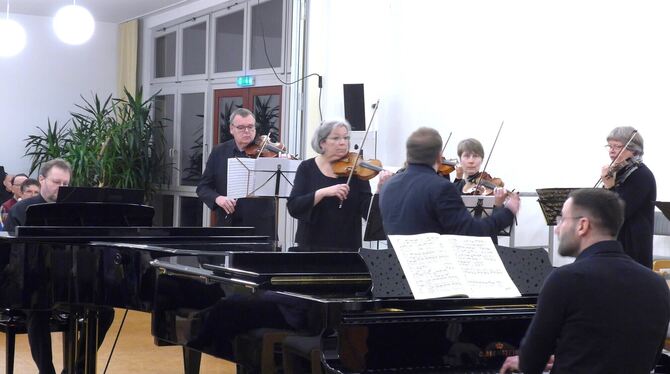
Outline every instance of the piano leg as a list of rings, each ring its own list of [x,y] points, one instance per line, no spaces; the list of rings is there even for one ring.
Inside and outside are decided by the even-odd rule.
[[[84,373],[89,374],[96,374],[97,360],[98,323],[98,310],[86,310],[85,328],[84,345],[85,362]]]
[[[198,351],[190,349],[186,347],[183,347],[184,374],[199,374],[200,365],[201,361],[201,353]]]
[[[63,345],[63,361],[64,371],[68,374],[75,374],[77,339],[79,332],[78,315],[75,313],[71,313],[68,318],[68,329],[62,333]]]

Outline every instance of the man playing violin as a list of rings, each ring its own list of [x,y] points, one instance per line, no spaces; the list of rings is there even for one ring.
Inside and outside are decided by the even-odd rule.
[[[353,177],[347,185],[348,176],[338,176],[332,166],[349,154],[351,125],[345,120],[341,119],[323,121],[312,137],[311,146],[320,155],[302,162],[297,169],[293,187],[287,205],[290,215],[299,220],[295,239],[298,244],[297,251],[325,251],[332,250],[339,251],[346,250],[355,251],[360,248],[362,239],[361,229],[362,223],[361,218],[367,216],[372,196],[369,181]],[[388,173],[382,172],[380,186],[387,177]]]
[[[236,200],[227,196],[227,179],[228,159],[236,157],[241,158],[248,157],[245,150],[256,138],[257,131],[255,118],[252,112],[244,108],[238,108],[231,113],[229,130],[233,138],[214,147],[207,161],[205,169],[196,190],[198,197],[205,204],[216,214],[216,225],[221,226],[255,226],[257,235],[268,235],[272,237],[276,237],[274,201],[272,198],[252,198]]]
[[[656,198],[656,184],[654,175],[648,167],[642,163],[643,148],[644,144],[642,136],[632,127],[624,126],[613,129],[607,137],[607,146],[612,164],[601,169],[601,176],[604,187],[617,193],[625,201],[625,218],[617,239],[623,246],[626,253],[639,263],[650,268],[652,267],[654,214],[654,202]]]
[[[407,168],[406,172],[395,175],[382,187],[380,198],[380,206],[385,230],[388,235],[406,235],[433,232],[437,233],[479,236],[492,236],[513,223],[514,215],[519,211],[520,203],[518,195],[512,194],[508,197],[504,208],[494,210],[491,216],[481,219],[472,218],[462,200],[460,191],[456,189],[455,184],[436,174],[437,167],[441,161],[442,140],[438,132],[431,128],[422,127],[411,134],[407,141]],[[506,193],[503,188],[502,193]]]

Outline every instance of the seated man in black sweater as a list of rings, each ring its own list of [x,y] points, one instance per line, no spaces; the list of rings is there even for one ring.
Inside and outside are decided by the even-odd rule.
[[[71,167],[68,162],[61,159],[54,159],[43,164],[39,174],[40,193],[36,196],[17,202],[12,208],[9,213],[5,228],[10,234],[14,233],[16,227],[25,224],[27,208],[31,205],[56,202],[59,186],[67,186],[71,178]],[[29,343],[32,355],[40,374],[55,374],[52,358],[50,327],[51,311],[26,311],[26,320]],[[100,308],[99,313],[99,324],[98,347],[103,342],[106,333],[114,319],[114,310],[110,308]],[[83,355],[80,355],[77,364],[77,371],[83,371]]]
[[[572,192],[562,208],[562,216],[557,219],[556,233],[560,241],[558,250],[561,255],[575,257],[575,262],[556,269],[547,277],[539,296],[536,313],[521,345],[519,356],[509,357],[500,369],[500,374],[521,369],[525,374],[540,373],[552,366],[551,373],[622,373],[648,373],[653,369],[662,349],[670,316],[670,298],[667,284],[662,278],[627,255],[616,238],[624,218],[623,202],[615,193],[602,189],[583,189]]]

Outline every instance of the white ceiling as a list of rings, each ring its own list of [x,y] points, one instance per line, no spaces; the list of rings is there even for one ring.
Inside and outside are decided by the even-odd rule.
[[[143,16],[161,9],[175,5],[195,1],[193,0],[76,0],[76,4],[87,8],[92,14],[96,21],[118,23]],[[49,17],[54,15],[61,6],[72,4],[74,0],[9,0],[10,8],[10,13],[16,13]],[[4,13],[6,9],[7,0],[0,0],[0,10]]]

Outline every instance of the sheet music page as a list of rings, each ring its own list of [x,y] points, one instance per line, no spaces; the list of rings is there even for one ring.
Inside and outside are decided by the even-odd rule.
[[[443,250],[452,250],[456,252],[456,259],[459,268],[463,273],[468,289],[468,295],[475,298],[496,297],[521,297],[520,292],[508,274],[500,257],[490,237],[480,237],[453,235],[442,235],[440,239]]]
[[[426,299],[444,297],[465,294],[467,288],[464,277],[452,250],[444,248],[439,233],[427,233],[415,235],[389,235],[388,237],[392,244],[415,299]]]
[[[227,196],[231,198],[242,198],[247,197],[248,193],[252,191],[251,179],[253,175],[252,170],[253,170],[256,159],[246,158],[228,158]]]
[[[482,298],[491,297],[516,297],[521,296],[516,286],[508,275],[493,243],[489,237],[478,237],[451,235],[441,235],[434,233],[413,235],[388,235],[392,244],[415,299],[437,298],[464,294],[470,297]]]

